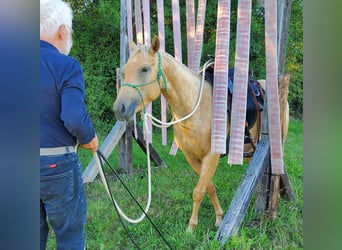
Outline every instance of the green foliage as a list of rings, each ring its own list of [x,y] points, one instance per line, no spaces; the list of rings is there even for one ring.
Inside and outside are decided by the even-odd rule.
[[[95,127],[99,134],[107,134],[115,122],[114,115],[112,111],[112,107],[116,93],[116,69],[120,64],[119,58],[120,38],[120,16],[117,10],[120,9],[120,1],[100,0],[88,5],[87,7],[82,7],[83,11],[75,13],[73,27],[74,31],[73,40],[75,41],[70,55],[78,59],[82,65],[85,77],[87,98],[87,106],[91,117],[94,122]]]
[[[287,50],[286,64],[286,68],[288,72],[291,76],[291,82],[289,86],[289,90],[288,99],[290,107],[291,114],[297,116],[302,116],[303,112],[303,0],[293,0],[292,3],[291,16],[291,20],[289,26],[289,34]]]

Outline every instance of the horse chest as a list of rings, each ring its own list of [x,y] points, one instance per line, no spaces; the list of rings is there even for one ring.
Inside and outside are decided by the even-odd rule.
[[[174,137],[178,147],[184,152],[186,153],[188,152],[192,154],[201,155],[206,154],[206,152],[211,148],[207,146],[209,145],[210,147],[210,137],[208,137],[207,133],[202,134],[204,133],[203,132],[193,128],[194,127],[189,127],[175,126],[174,129]]]

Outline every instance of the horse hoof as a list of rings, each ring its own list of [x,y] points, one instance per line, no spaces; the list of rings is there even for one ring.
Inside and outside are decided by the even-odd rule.
[[[188,233],[193,233],[194,229],[194,227],[190,225],[189,225],[186,231]]]
[[[215,223],[215,226],[218,227],[221,225],[222,221],[222,219],[217,219]]]

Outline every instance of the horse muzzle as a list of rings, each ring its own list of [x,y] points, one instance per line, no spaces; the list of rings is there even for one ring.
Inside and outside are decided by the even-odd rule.
[[[114,103],[113,109],[115,114],[116,119],[120,121],[133,121],[137,105],[138,105],[138,101],[135,100],[131,102],[127,102],[119,100],[116,100]]]

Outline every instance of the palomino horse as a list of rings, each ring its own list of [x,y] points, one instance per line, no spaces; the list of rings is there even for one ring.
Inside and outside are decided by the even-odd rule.
[[[132,41],[130,44],[130,50],[135,52],[129,58],[127,63],[124,67],[123,77],[124,81],[114,104],[114,112],[118,120],[133,120],[136,112],[144,110],[146,106],[162,94],[165,98],[171,110],[174,120],[177,120],[185,116],[193,110],[200,90],[201,77],[181,63],[177,61],[170,55],[164,52],[159,51],[160,43],[158,37],[155,37],[149,47],[145,46],[136,46]],[[219,226],[222,221],[223,211],[220,205],[212,178],[216,170],[220,156],[219,154],[211,153],[212,88],[212,85],[205,81],[203,88],[203,95],[200,101],[198,108],[191,117],[181,122],[174,125],[174,139],[177,145],[182,151],[185,157],[188,162],[199,176],[199,179],[193,191],[193,207],[187,230],[188,232],[192,232],[198,223],[198,213],[200,204],[206,191],[207,191],[213,204],[216,216],[215,226]],[[253,140],[257,142],[259,138],[259,127],[261,123],[257,121],[250,131]],[[229,120],[227,123],[227,133],[229,133]],[[260,121],[260,113],[257,119]]]

